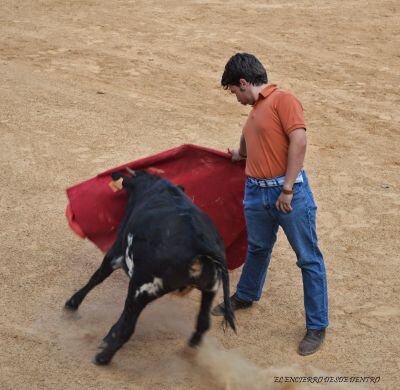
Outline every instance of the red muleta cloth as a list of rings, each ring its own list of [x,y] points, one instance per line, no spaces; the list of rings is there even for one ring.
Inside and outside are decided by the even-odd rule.
[[[67,219],[72,230],[80,237],[87,238],[104,252],[108,251],[115,240],[117,229],[123,217],[127,202],[127,193],[123,191],[113,192],[109,186],[112,172],[121,171],[128,167],[134,170],[146,170],[150,173],[156,174],[184,187],[186,193],[198,207],[209,215],[217,227],[224,241],[229,269],[235,269],[243,264],[247,248],[247,239],[242,202],[245,182],[244,163],[232,163],[230,154],[194,145],[187,144],[170,150],[120,166],[102,173],[93,178],[71,187],[66,190],[69,201],[66,212]]]

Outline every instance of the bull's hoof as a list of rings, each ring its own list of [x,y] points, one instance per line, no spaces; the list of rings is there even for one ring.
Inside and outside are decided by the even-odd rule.
[[[198,347],[201,344],[202,340],[202,334],[197,333],[199,332],[194,332],[192,336],[189,341],[189,346],[192,348]]]
[[[78,310],[79,306],[79,303],[76,303],[74,299],[72,298],[65,302],[64,308],[71,311],[75,311]]]
[[[99,352],[95,357],[93,361],[96,365],[108,365],[112,358],[113,357],[106,354],[103,352]]]

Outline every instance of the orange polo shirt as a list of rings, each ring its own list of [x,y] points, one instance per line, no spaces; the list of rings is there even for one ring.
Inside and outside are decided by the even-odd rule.
[[[294,130],[300,128],[306,128],[304,122],[303,107],[297,98],[292,94],[288,92],[280,90],[277,85],[271,84],[265,87],[260,93],[258,99],[250,112],[243,129],[243,134],[246,142],[247,152],[246,168],[245,172],[247,176],[251,176],[257,178],[270,178],[278,176],[285,175],[287,166],[289,139],[288,135]]]

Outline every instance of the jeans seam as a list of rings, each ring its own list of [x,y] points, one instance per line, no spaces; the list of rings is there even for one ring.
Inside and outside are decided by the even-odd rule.
[[[309,228],[310,232],[310,236],[312,241],[312,246],[313,254],[315,258],[319,258],[316,250],[318,241],[316,236],[314,236],[312,226],[311,213],[311,209],[307,205],[307,215]],[[323,284],[323,292],[324,310],[320,312],[321,317],[327,317],[327,304],[326,287],[327,289],[326,282],[326,278],[325,276],[325,280],[322,280]],[[326,270],[325,273],[326,275]]]

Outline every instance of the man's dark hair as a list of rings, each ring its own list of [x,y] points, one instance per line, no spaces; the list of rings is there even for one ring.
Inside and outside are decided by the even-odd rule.
[[[262,64],[254,55],[246,53],[237,53],[231,57],[225,66],[224,72],[222,76],[221,83],[224,89],[228,89],[230,85],[240,85],[239,79],[244,79],[248,82],[256,86],[268,83],[267,73],[266,70]]]

